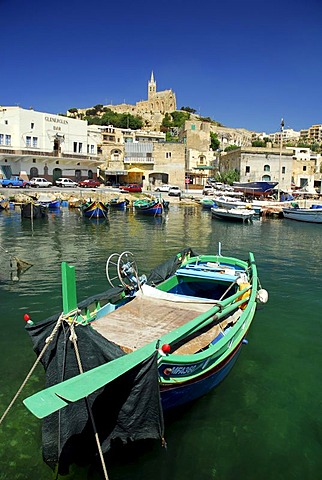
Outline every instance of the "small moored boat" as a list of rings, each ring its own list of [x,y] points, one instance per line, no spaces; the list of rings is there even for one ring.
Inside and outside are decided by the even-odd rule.
[[[131,251],[111,254],[106,263],[106,273],[111,289],[77,304],[75,269],[63,262],[62,267],[63,295],[63,312],[35,325],[26,314],[27,327],[35,349],[47,371],[47,388],[23,400],[26,407],[39,418],[45,418],[43,434],[43,454],[45,461],[53,467],[55,462],[65,469],[72,463],[92,461],[95,451],[88,437],[92,419],[97,428],[103,453],[109,450],[116,441],[122,444],[135,440],[163,438],[163,411],[191,402],[216,387],[228,374],[236,362],[255,314],[257,303],[267,301],[267,292],[260,288],[254,255],[250,252],[246,260],[220,255],[199,255],[187,248],[155,269],[147,276],[138,274],[136,263]]]
[[[88,218],[107,218],[109,209],[107,205],[100,201],[93,201],[86,204],[81,207],[83,215]]]
[[[251,222],[256,213],[253,209],[239,208],[234,208],[228,209],[212,207],[211,209],[212,217],[220,219],[228,220],[246,223]]]
[[[163,206],[161,201],[157,199],[143,199],[139,200],[135,200],[133,204],[134,210],[138,213],[147,215],[158,216],[162,215],[163,210]]]
[[[48,207],[45,206],[41,204],[33,202],[28,202],[26,203],[21,205],[21,217],[24,218],[33,219],[44,218],[48,216]]]
[[[287,208],[283,208],[283,216],[287,219],[311,223],[322,223],[322,205],[312,205],[311,208],[302,208],[295,206]]]

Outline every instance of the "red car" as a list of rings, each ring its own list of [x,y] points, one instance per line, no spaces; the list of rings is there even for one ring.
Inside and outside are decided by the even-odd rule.
[[[78,186],[82,188],[96,188],[100,186],[100,182],[93,179],[87,179],[78,183]]]
[[[134,193],[141,192],[142,192],[142,189],[140,185],[136,184],[130,184],[126,186],[121,186],[119,187],[121,191]]]

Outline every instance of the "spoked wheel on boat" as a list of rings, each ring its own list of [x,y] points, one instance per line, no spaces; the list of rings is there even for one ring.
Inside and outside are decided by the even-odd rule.
[[[138,274],[136,262],[134,259],[134,255],[129,251],[126,251],[121,254],[113,253],[108,259],[106,265],[106,273],[107,279],[109,283],[112,287],[116,287],[120,285],[120,282],[123,287],[130,289],[140,287],[140,279]]]

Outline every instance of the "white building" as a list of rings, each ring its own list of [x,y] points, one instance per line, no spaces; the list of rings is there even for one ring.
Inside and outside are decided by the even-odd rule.
[[[101,135],[96,129],[88,126],[86,121],[79,120],[59,115],[34,111],[15,106],[0,107],[0,173],[5,176],[25,174],[30,178],[37,176],[41,176],[54,181],[59,177],[66,176],[78,181],[84,178],[96,177],[97,169],[101,162],[98,156],[98,146],[101,141]]]

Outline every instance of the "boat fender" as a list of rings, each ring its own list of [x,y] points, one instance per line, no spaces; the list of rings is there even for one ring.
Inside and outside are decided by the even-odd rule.
[[[168,368],[170,367],[166,368],[165,368],[163,372],[164,375],[166,376],[170,376],[172,372],[172,368]]]
[[[241,279],[240,278],[237,282],[239,286],[239,290],[241,291],[250,286],[250,282],[246,282]],[[250,296],[250,290],[247,291],[237,298],[237,301],[243,300],[248,300]],[[248,302],[246,301],[238,307],[243,310],[246,308]]]
[[[268,294],[267,290],[263,289],[259,289],[257,293],[256,298],[257,303],[259,303],[263,304],[267,303],[268,299]]]

